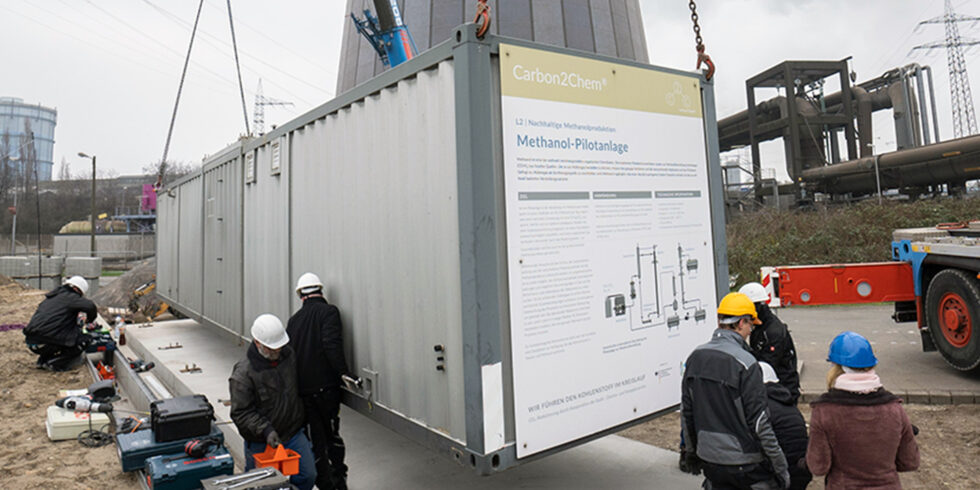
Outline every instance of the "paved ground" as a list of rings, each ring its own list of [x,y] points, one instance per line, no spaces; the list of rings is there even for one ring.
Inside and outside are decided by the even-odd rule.
[[[915,323],[896,323],[890,318],[894,308],[891,304],[873,305],[822,307],[798,307],[779,309],[776,314],[788,324],[797,347],[799,359],[805,362],[800,384],[804,392],[819,393],[825,391],[825,377],[828,367],[826,360],[829,343],[840,331],[851,330],[866,336],[871,342],[879,361],[877,370],[886,388],[898,394],[906,391],[918,403],[937,403],[956,395],[962,397],[973,396],[975,402],[980,403],[980,372],[963,373],[947,365],[939,352],[922,352],[921,339]],[[921,399],[931,394],[935,401]]]
[[[636,488],[665,489],[700,488],[701,478],[681,473],[676,466],[676,453],[619,436],[611,436],[490,476],[482,477],[452,461],[449,457],[435,453],[371,421],[353,410],[342,407],[341,432],[347,446],[347,461],[350,467],[350,488],[449,489],[465,488],[469,490],[504,488]],[[229,408],[219,401],[228,399],[228,378],[235,362],[244,356],[244,347],[213,329],[203,328],[190,319],[157,323],[148,329],[131,326],[127,329],[128,349],[158,366],[150,372],[178,394],[204,393],[215,406],[215,414],[226,437],[226,445],[241,467],[242,443],[229,419]],[[180,370],[196,365],[202,372],[187,373]],[[160,349],[176,342],[182,346],[177,349]]]

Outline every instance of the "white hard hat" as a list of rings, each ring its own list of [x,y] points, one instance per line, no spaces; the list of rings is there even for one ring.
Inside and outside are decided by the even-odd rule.
[[[318,276],[313,273],[307,272],[300,276],[297,282],[296,291],[300,295],[313,293],[317,290],[322,289],[323,285]]]
[[[252,324],[250,332],[253,339],[268,348],[273,349],[279,349],[286,345],[289,341],[288,335],[281,321],[275,315],[266,313],[257,317]]]
[[[763,383],[778,383],[779,381],[778,377],[773,367],[769,364],[768,362],[758,362],[762,370],[763,378]]]
[[[764,286],[757,282],[750,282],[741,287],[738,292],[742,293],[749,297],[752,302],[757,303],[761,302],[769,304],[770,298]]]
[[[82,277],[77,275],[73,276],[66,280],[65,284],[73,286],[81,292],[83,296],[87,293],[89,287],[88,282]]]

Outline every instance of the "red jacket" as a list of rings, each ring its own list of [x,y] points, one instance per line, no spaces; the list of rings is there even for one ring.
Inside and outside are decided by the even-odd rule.
[[[901,489],[898,471],[915,471],[919,465],[919,454],[911,423],[902,406],[899,398],[883,389],[867,394],[860,394],[833,389],[811,404],[810,438],[806,458],[807,464],[813,475],[826,475],[827,490],[842,489]]]

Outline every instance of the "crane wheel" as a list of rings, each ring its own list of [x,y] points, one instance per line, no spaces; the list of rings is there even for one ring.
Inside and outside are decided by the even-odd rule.
[[[959,370],[971,370],[980,365],[980,283],[972,273],[957,269],[945,269],[936,274],[928,286],[925,302],[925,306],[929,330],[935,344],[947,363]]]

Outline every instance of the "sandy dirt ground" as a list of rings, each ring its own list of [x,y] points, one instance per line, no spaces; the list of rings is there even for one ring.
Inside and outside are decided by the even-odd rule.
[[[135,475],[121,472],[114,444],[98,448],[85,448],[75,440],[52,442],[47,437],[45,427],[46,408],[55,400],[60,389],[86,388],[93,381],[88,372],[81,369],[62,373],[54,373],[34,368],[36,357],[27,350],[21,330],[0,331],[0,352],[4,352],[0,364],[0,440],[4,441],[0,449],[0,489],[122,489],[139,488]],[[26,323],[43,297],[43,292],[25,289],[0,278],[0,324]]]
[[[920,451],[920,468],[917,472],[899,473],[905,489],[956,489],[971,490],[980,488],[980,476],[977,472],[977,463],[980,459],[980,405],[906,405],[905,408],[913,424],[921,428],[917,440]],[[623,431],[620,435],[673,451],[678,451],[680,419],[679,413],[675,412]],[[808,489],[824,489],[822,477],[815,477]],[[805,419],[809,420],[810,406],[801,404],[800,408]]]

